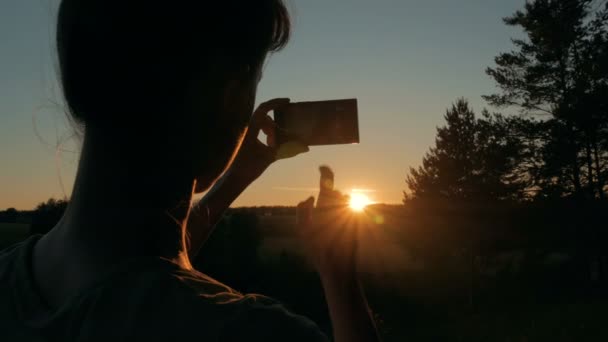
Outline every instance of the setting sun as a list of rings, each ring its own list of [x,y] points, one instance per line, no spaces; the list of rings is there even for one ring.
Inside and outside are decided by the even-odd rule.
[[[363,194],[354,192],[350,196],[349,207],[354,211],[361,211],[367,206],[374,203],[370,200],[370,198]]]

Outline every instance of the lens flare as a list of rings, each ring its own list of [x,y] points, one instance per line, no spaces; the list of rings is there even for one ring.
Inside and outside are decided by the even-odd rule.
[[[349,206],[351,210],[359,212],[364,210],[366,206],[367,206],[374,203],[369,197],[361,193],[356,192],[352,192],[350,196]]]

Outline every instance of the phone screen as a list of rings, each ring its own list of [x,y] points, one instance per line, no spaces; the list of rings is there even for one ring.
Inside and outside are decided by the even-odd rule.
[[[357,99],[348,99],[346,100],[338,100],[307,102],[291,103],[279,109],[275,110],[275,121],[277,125],[277,143],[280,144],[290,141],[298,141],[308,145],[319,145],[348,144],[359,143],[358,116],[357,103]]]

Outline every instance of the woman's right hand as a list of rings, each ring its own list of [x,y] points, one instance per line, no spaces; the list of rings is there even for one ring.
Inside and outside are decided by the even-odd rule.
[[[300,203],[297,208],[297,229],[299,237],[309,259],[317,270],[322,274],[356,274],[357,244],[363,218],[351,211],[348,207],[348,197],[333,189],[334,175],[331,169],[326,166],[321,166],[320,189],[315,209],[313,196]]]
[[[374,321],[357,274],[357,247],[360,234],[365,222],[365,215],[357,214],[348,208],[348,197],[333,189],[333,173],[329,167],[321,166],[320,190],[316,208],[314,208],[314,198],[311,197],[297,206],[297,227],[300,239],[309,258],[319,272],[328,306],[333,328],[334,342],[376,342],[380,340]]]

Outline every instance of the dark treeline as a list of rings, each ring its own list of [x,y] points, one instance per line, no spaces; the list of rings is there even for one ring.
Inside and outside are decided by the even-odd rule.
[[[605,280],[608,269],[606,225],[608,181],[608,4],[604,1],[578,0],[551,1],[543,0],[527,2],[524,9],[503,20],[508,25],[522,28],[526,38],[513,40],[514,49],[495,57],[495,66],[487,68],[486,73],[495,80],[499,92],[482,97],[498,109],[515,110],[516,114],[506,115],[485,110],[477,117],[465,98],[457,100],[445,114],[446,125],[438,128],[435,146],[428,151],[419,168],[411,168],[406,178],[408,190],[404,195],[405,205],[416,211],[416,216],[427,232],[440,229],[435,242],[458,241],[472,260],[501,249],[524,249],[538,257],[560,251],[580,261],[578,274]]]
[[[485,70],[495,82],[498,92],[482,97],[496,109],[507,113],[491,112],[485,108],[478,117],[465,99],[458,99],[446,112],[444,126],[438,128],[435,144],[425,155],[420,166],[409,170],[403,199],[410,218],[403,226],[404,243],[429,262],[426,266],[448,273],[455,268],[455,259],[460,260],[462,274],[468,273],[468,303],[473,310],[504,310],[512,306],[524,310],[537,310],[533,304],[544,303],[545,307],[560,307],[557,303],[594,302],[606,297],[608,286],[608,143],[608,5],[606,1],[574,0],[555,1],[539,0],[527,2],[524,8],[504,20],[507,25],[522,28],[525,38],[512,40],[513,50],[497,55],[494,65]],[[576,313],[584,315],[594,310],[587,308]],[[570,339],[578,335],[569,329]]]
[[[572,198],[579,200],[606,199],[608,171],[608,11],[605,1],[577,0],[552,1],[545,0],[526,3],[525,9],[504,20],[507,25],[521,27],[528,39],[513,39],[514,50],[496,56],[494,67],[487,68],[487,74],[493,78],[500,92],[483,97],[496,108],[516,109],[520,114],[508,116],[483,110],[481,118],[477,118],[464,99],[459,99],[445,115],[447,126],[438,129],[436,144],[425,156],[421,168],[411,169],[407,182],[413,198],[439,197],[462,200],[532,200]]]

